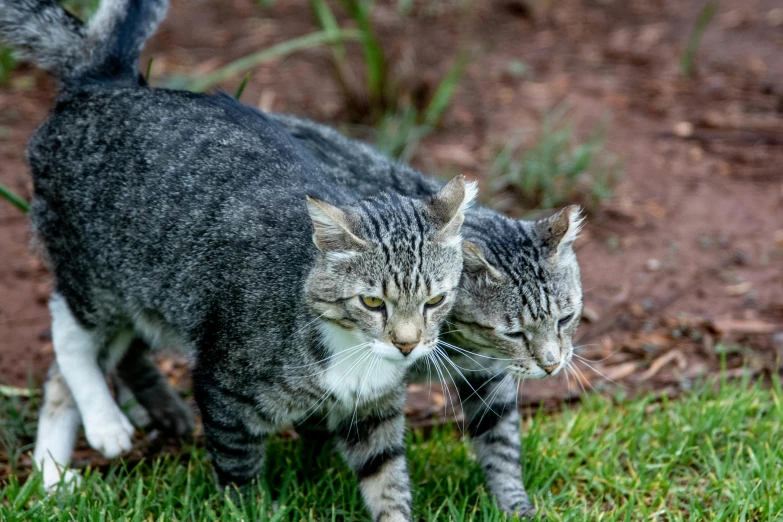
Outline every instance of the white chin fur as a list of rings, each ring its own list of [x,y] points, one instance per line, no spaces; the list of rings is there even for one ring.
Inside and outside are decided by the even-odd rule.
[[[395,356],[385,351],[379,353],[376,349],[384,344],[376,341],[364,343],[362,334],[344,329],[332,322],[325,322],[321,326],[324,341],[334,356],[330,361],[328,370],[321,374],[320,379],[323,385],[350,407],[356,403],[357,399],[361,402],[377,397],[391,388],[400,385],[404,376],[405,366],[389,358]],[[394,349],[402,360],[402,355],[395,347]],[[358,345],[365,345],[357,349]]]

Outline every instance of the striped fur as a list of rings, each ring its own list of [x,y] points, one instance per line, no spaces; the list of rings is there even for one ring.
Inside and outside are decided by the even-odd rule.
[[[504,358],[513,357],[517,361],[504,369],[518,378],[538,378],[558,372],[570,362],[572,352],[571,339],[576,329],[581,311],[581,289],[578,264],[571,248],[581,224],[577,208],[569,208],[548,219],[533,222],[512,220],[485,208],[477,208],[468,214],[464,230],[465,242],[465,268],[447,340],[455,346]],[[424,176],[407,166],[394,162],[367,145],[343,137],[331,129],[306,120],[282,115],[270,116],[289,131],[319,162],[326,180],[365,196],[389,189],[411,196],[433,195],[440,187],[440,183]],[[507,482],[513,491],[524,490],[515,470],[484,466],[490,484]],[[530,513],[523,502],[515,510],[514,498],[501,498],[502,489],[492,488],[505,510]],[[518,427],[505,413],[502,417],[505,435],[518,438]],[[84,30],[61,21],[58,30],[72,31],[68,38],[77,39]],[[466,405],[467,409],[478,408],[477,417],[495,418],[494,413],[486,410],[480,400],[476,405]],[[483,460],[492,456],[477,445],[477,452]],[[67,69],[64,61],[59,70]]]
[[[123,70],[135,74],[135,62],[145,42],[154,32],[167,11],[169,0],[103,0],[97,12],[87,26],[65,10],[54,0],[0,0],[0,40],[14,48],[20,57],[34,62],[37,66],[50,71],[60,80],[66,82],[71,78],[82,77],[86,74],[113,75],[121,62]],[[131,16],[135,21],[125,32],[121,31],[122,21]]]
[[[464,269],[457,298],[441,348],[453,358],[460,359],[459,365],[479,370],[486,365],[492,372],[463,372],[472,383],[463,383],[461,397],[469,397],[463,406],[471,422],[475,450],[484,470],[490,490],[504,511],[527,517],[535,514],[522,482],[519,448],[520,433],[515,399],[516,387],[511,379],[535,379],[558,373],[570,363],[573,352],[572,339],[578,325],[582,307],[582,292],[578,263],[572,247],[582,224],[578,207],[568,207],[548,218],[536,221],[514,220],[483,207],[474,207],[467,213],[463,229]],[[433,194],[441,183],[385,156],[366,144],[346,138],[330,128],[302,119],[284,115],[271,115],[316,157],[329,181],[364,195],[390,189],[409,196]],[[504,372],[510,376],[494,398],[495,384],[480,381]],[[501,360],[478,358],[479,365],[462,356],[467,350]]]
[[[475,196],[475,187],[459,176],[436,193],[417,200],[389,192],[365,199],[318,178],[319,167],[313,158],[265,115],[224,95],[211,96],[145,87],[138,80],[135,62],[151,20],[155,20],[159,0],[128,0],[127,9],[118,9],[103,22],[114,28],[101,38],[105,47],[91,50],[98,59],[67,81],[52,113],[27,144],[35,196],[30,210],[33,230],[54,276],[56,289],[50,303],[56,365],[49,383],[65,382],[47,401],[64,404],[69,413],[59,440],[40,441],[35,451],[46,473],[49,444],[63,451],[72,445],[75,404],[91,445],[111,457],[130,449],[133,430],[112,397],[103,377],[115,367],[149,406],[156,399],[174,404],[166,410],[179,417],[184,410],[160,379],[151,378],[145,343],[172,342],[194,354],[194,389],[216,478],[221,486],[248,484],[263,471],[267,436],[291,425],[319,419],[336,435],[345,458],[358,475],[368,507],[376,520],[410,521],[410,489],[404,457],[402,408],[407,368],[437,347],[439,329],[454,303],[462,269],[461,229],[465,211]],[[191,424],[181,418],[170,430],[184,432]],[[61,464],[71,455],[58,455]]]

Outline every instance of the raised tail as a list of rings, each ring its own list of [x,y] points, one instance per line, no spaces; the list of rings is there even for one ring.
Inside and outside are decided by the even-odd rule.
[[[51,72],[65,83],[75,80],[121,78],[135,81],[138,73],[138,59],[145,42],[155,31],[167,12],[169,0],[102,0],[97,12],[87,25],[66,11],[54,0],[0,0],[0,40],[17,50],[22,57]]]
[[[14,48],[20,56],[53,73],[58,77],[63,78],[84,67],[89,62],[89,53],[87,43],[87,28],[76,18],[68,13],[53,0],[0,0],[0,40]]]

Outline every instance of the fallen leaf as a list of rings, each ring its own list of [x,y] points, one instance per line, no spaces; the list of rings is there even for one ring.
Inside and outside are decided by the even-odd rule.
[[[618,365],[605,367],[603,373],[604,373],[604,377],[611,381],[617,381],[635,372],[638,368],[638,364],[635,362],[628,362]]]
[[[730,296],[740,296],[748,293],[752,289],[753,285],[750,281],[740,283],[726,286],[725,289],[726,294]]]
[[[721,318],[711,322],[710,326],[715,332],[723,335],[740,333],[749,334],[769,334],[783,329],[783,325],[771,323],[757,319],[749,320],[745,320],[726,318]]]
[[[683,371],[687,366],[687,359],[680,350],[675,349],[668,352],[654,360],[648,369],[644,373],[640,375],[639,380],[643,382],[648,380],[659,372],[665,365],[676,359],[678,368]]]

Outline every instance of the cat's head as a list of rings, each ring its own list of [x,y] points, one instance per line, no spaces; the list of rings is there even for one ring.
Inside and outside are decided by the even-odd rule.
[[[459,176],[447,184],[439,193],[427,200],[417,200],[387,193],[342,209],[309,197],[307,205],[313,224],[313,240],[319,251],[315,267],[308,277],[306,293],[309,304],[321,322],[325,335],[364,347],[381,358],[407,365],[427,354],[435,347],[439,329],[453,306],[462,272],[461,228],[465,210],[476,196],[476,186]]]
[[[536,221],[490,220],[482,226],[476,242],[464,242],[464,270],[459,293],[453,312],[453,338],[457,345],[471,345],[502,358],[514,358],[508,365],[509,372],[519,378],[541,378],[558,372],[569,363],[573,354],[572,338],[578,326],[582,310],[582,291],[579,268],[573,246],[582,223],[579,206],[570,206],[548,218]]]

